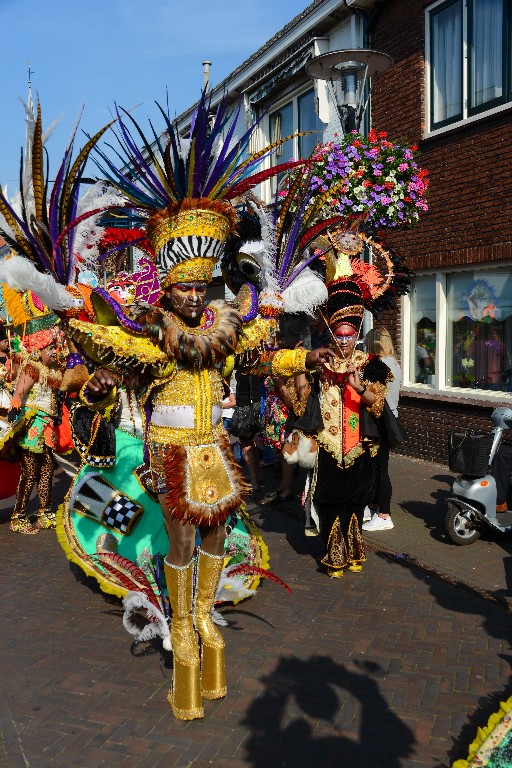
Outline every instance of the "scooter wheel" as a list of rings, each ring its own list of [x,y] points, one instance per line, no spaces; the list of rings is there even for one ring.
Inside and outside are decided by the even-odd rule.
[[[468,545],[473,543],[479,538],[481,534],[477,527],[478,520],[478,516],[474,513],[468,510],[463,510],[450,503],[445,520],[446,531],[451,541],[458,545]]]

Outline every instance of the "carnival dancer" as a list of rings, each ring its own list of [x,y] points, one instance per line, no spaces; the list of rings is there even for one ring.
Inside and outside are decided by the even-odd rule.
[[[147,381],[142,396],[143,405],[150,411],[147,428],[152,473],[169,537],[169,551],[164,563],[169,597],[173,611],[171,634],[173,649],[173,687],[168,697],[178,719],[192,719],[203,716],[202,698],[215,699],[225,695],[224,640],[211,620],[211,610],[223,566],[226,519],[241,505],[244,484],[239,468],[234,460],[222,422],[221,404],[223,393],[221,365],[227,354],[235,351],[241,327],[239,314],[223,302],[213,302],[205,306],[206,289],[214,266],[203,258],[188,257],[163,275],[164,296],[162,309],[150,312],[146,320],[148,333],[151,325],[163,334],[163,345],[172,370],[167,376]],[[180,210],[165,212],[169,218],[166,239],[156,254],[180,253],[186,237],[199,230],[185,229]],[[93,407],[96,399],[111,395],[116,380],[108,370],[98,370],[87,384],[83,394]],[[232,213],[226,208],[197,201],[211,221],[218,220],[216,242],[222,242],[222,227]],[[322,352],[308,353],[304,350],[292,363],[304,369],[322,359]],[[202,537],[196,564],[193,558],[197,526]],[[197,570],[195,613],[192,617],[194,566]],[[202,235],[194,233],[198,247],[205,251]],[[272,363],[278,372],[281,352],[277,352]],[[108,346],[111,342],[107,328],[100,333]],[[77,343],[88,343],[77,333]],[[70,324],[80,331],[76,320]],[[190,208],[185,216],[190,219]],[[99,343],[99,332],[94,343]],[[201,644],[200,659],[198,638]]]
[[[168,698],[176,718],[187,720],[204,716],[202,700],[226,696],[224,640],[211,619],[211,610],[223,566],[226,519],[241,505],[244,483],[222,424],[223,364],[227,357],[241,350],[242,316],[222,300],[205,305],[206,290],[226,240],[236,226],[237,214],[229,201],[261,180],[258,174],[250,178],[250,171],[262,156],[241,160],[254,127],[230,149],[231,129],[224,143],[222,137],[227,118],[227,103],[221,103],[211,126],[208,99],[203,95],[192,123],[190,142],[185,148],[167,117],[170,148],[159,147],[161,159],[150,151],[147,159],[137,152],[123,116],[118,115],[125,148],[130,148],[125,162],[137,164],[136,178],[127,177],[102,154],[103,168],[140,212],[155,254],[163,296],[159,307],[127,316],[112,298],[98,290],[95,300],[98,307],[104,301],[101,317],[111,317],[111,325],[89,325],[70,319],[68,332],[87,355],[101,365],[81,392],[83,398],[92,408],[101,408],[110,401],[121,379],[137,391],[146,420],[145,437],[150,456],[151,470],[169,536],[169,551],[165,560],[165,574],[172,611],[173,683]],[[275,374],[301,372],[332,355],[329,350],[274,352],[270,364]],[[196,560],[193,559],[197,527],[202,537]],[[192,606],[195,569],[195,613]]]
[[[326,320],[332,340],[331,345],[336,358],[321,365],[319,377],[319,392],[323,427],[318,434],[318,456],[312,480],[311,494],[319,519],[326,550],[323,560],[329,576],[339,578],[347,571],[359,572],[366,558],[361,531],[365,506],[371,501],[378,472],[377,454],[379,447],[381,422],[388,382],[393,379],[389,368],[377,357],[356,349],[365,308],[375,310],[378,299],[392,289],[394,269],[399,272],[397,259],[394,263],[381,245],[354,231],[339,231],[328,235],[326,252],[328,301],[326,307]],[[374,265],[368,265],[357,258],[366,243],[371,244],[374,254]],[[400,277],[402,286],[406,281],[403,273]]]
[[[62,380],[62,354],[64,338],[58,327],[58,318],[41,303],[36,295],[29,292],[19,294],[5,286],[3,293],[7,310],[12,320],[12,333],[20,337],[21,347],[16,356],[18,370],[8,414],[9,429],[4,430],[0,438],[0,450],[13,440],[19,448],[21,467],[21,475],[16,494],[16,499],[10,525],[12,531],[24,534],[34,534],[42,529],[55,527],[55,517],[51,505],[51,489],[54,466],[52,451],[56,446],[55,421],[57,413],[57,392]],[[35,483],[38,491],[38,508],[36,525],[32,524],[27,513],[28,502]]]

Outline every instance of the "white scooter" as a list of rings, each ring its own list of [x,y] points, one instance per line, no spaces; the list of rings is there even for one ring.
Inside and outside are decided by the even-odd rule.
[[[446,513],[445,523],[447,534],[453,542],[459,545],[468,545],[480,538],[482,526],[485,524],[502,533],[512,532],[512,511],[496,513],[497,492],[495,479],[489,471],[501,443],[503,431],[512,428],[512,408],[504,407],[498,407],[492,412],[491,417],[494,428],[491,433],[493,437],[487,463],[487,472],[481,476],[476,476],[468,474],[462,474],[455,479],[452,489],[452,495],[444,501]]]

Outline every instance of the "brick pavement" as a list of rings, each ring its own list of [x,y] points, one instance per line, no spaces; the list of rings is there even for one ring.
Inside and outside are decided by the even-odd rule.
[[[2,554],[2,621],[0,625],[0,766],[99,768],[205,767],[215,764],[224,768],[272,768],[280,766],[331,768],[434,768],[466,756],[469,741],[501,700],[512,694],[510,675],[512,624],[505,608],[452,585],[385,552],[371,551],[363,574],[348,574],[341,580],[330,580],[317,569],[320,541],[304,538],[301,520],[264,507],[253,512],[270,549],[272,569],[292,586],[292,596],[267,581],[252,600],[221,610],[231,626],[222,630],[227,643],[229,694],[225,700],[205,703],[206,719],[185,724],[174,720],[164,698],[170,675],[169,661],[152,648],[133,650],[122,624],[119,602],[102,594],[80,571],[67,562],[51,531],[25,538],[9,533],[5,513],[0,518],[0,550]],[[445,545],[449,561],[465,549]],[[396,498],[403,503],[400,481],[395,480]],[[425,464],[420,470],[432,475],[436,468]],[[399,472],[412,470],[402,457]],[[424,493],[408,481],[406,489]],[[501,545],[492,542],[494,555]]]

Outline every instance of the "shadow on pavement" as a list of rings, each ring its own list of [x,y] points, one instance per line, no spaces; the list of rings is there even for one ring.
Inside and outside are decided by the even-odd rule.
[[[433,475],[432,481],[439,484],[440,488],[430,493],[430,497],[434,500],[430,503],[424,500],[401,501],[400,505],[405,511],[423,522],[429,532],[431,537],[438,541],[443,542],[447,542],[447,535],[445,531],[444,521],[445,517],[444,508],[444,501],[450,494],[453,481],[453,475],[445,474],[447,475]]]
[[[483,617],[482,627],[489,636],[506,642],[512,651],[512,624],[509,612],[484,599],[479,598],[444,582],[422,569],[411,568],[410,571],[415,578],[426,584],[435,600],[443,609],[456,613],[474,614]],[[454,741],[447,755],[447,762],[436,766],[436,768],[448,768],[455,760],[467,758],[469,746],[476,736],[477,728],[486,726],[490,715],[498,711],[500,702],[505,700],[512,695],[512,675],[498,691],[479,699],[477,710],[473,713],[468,712],[468,721],[463,727],[458,737]],[[409,567],[401,560],[390,560],[377,551],[376,556],[387,559],[390,564],[403,568]],[[506,661],[512,669],[512,656],[500,654],[500,658]],[[468,666],[472,660],[468,657]]]
[[[280,658],[274,670],[261,680],[267,688],[250,706],[243,722],[251,734],[245,743],[245,759],[251,768],[281,768],[289,766],[295,768],[344,768],[350,766],[365,768],[399,768],[402,759],[411,755],[415,734],[390,709],[374,677],[381,672],[379,665],[373,663],[355,662],[357,669],[350,669],[326,656],[312,656],[305,660],[291,656]],[[318,721],[323,721],[330,730],[343,730],[345,735],[314,736],[314,731],[319,732]],[[356,699],[359,705],[354,709],[349,702]]]

